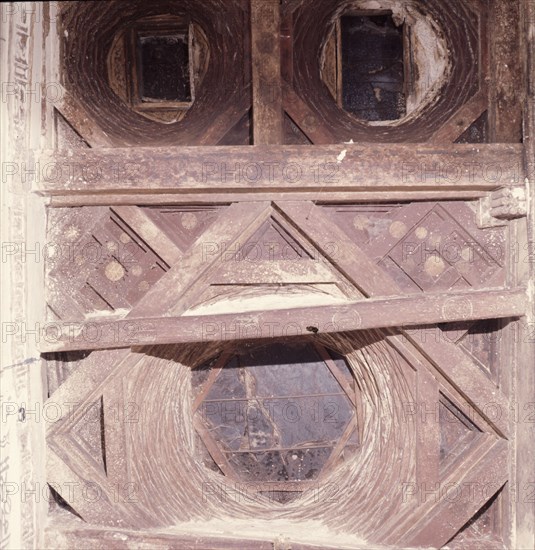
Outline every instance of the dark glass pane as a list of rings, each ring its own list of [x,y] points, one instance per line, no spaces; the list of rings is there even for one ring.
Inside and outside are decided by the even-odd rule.
[[[370,121],[393,120],[401,118],[406,113],[406,104],[404,92],[403,41],[402,25],[397,28],[390,14],[369,16],[345,16],[341,18],[342,52],[342,94],[343,108],[361,119]]]
[[[354,454],[359,446],[358,433],[349,425],[357,413],[348,395],[337,380],[345,379],[353,387],[354,379],[346,360],[338,354],[307,344],[270,343],[236,350],[234,356],[230,357],[210,387],[203,389],[206,374],[202,369],[191,377],[197,398],[200,391],[205,391],[204,397],[196,413],[204,426],[200,433],[202,438],[205,428],[220,449],[239,480],[249,481],[286,483],[315,480],[330,458],[333,451],[337,447],[336,463]],[[343,451],[336,446],[341,439],[345,441]],[[295,488],[289,487],[289,491],[295,492]]]
[[[140,95],[143,102],[160,101],[173,101],[182,102],[191,101],[191,94],[189,72],[189,58],[187,37],[182,35],[164,35],[160,36],[151,36],[139,37],[138,44],[140,59]]]

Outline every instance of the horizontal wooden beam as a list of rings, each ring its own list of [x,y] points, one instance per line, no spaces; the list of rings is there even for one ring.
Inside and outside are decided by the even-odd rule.
[[[317,204],[350,203],[366,203],[408,201],[472,200],[486,197],[489,191],[468,189],[462,187],[458,189],[430,190],[420,190],[408,189],[404,191],[388,192],[384,190],[374,191],[341,191],[325,190],[317,191],[297,190],[293,192],[273,192],[267,197],[265,192],[236,192],[221,194],[215,197],[213,192],[178,194],[127,194],[123,193],[92,195],[94,194],[66,195],[55,195],[46,199],[47,206],[54,208],[79,206],[152,205],[207,204],[211,205],[215,203],[226,204],[237,202],[259,202],[268,199],[278,202],[312,201]]]
[[[128,550],[132,548],[149,548],[153,550],[167,550],[171,548],[181,548],[191,550],[269,550],[287,548],[294,550],[335,550],[341,547],[334,541],[332,546],[325,540],[325,536],[318,538],[317,532],[303,536],[303,529],[294,537],[290,535],[292,527],[288,525],[287,536],[276,534],[269,536],[267,532],[251,534],[252,530],[248,533],[243,533],[238,526],[233,534],[231,529],[225,529],[225,534],[216,531],[211,533],[207,525],[203,531],[196,531],[189,526],[187,531],[183,529],[140,531],[92,526],[54,518],[48,524],[45,533],[45,547],[61,550],[70,550],[74,548],[82,548],[86,550]],[[344,538],[343,547],[347,549],[362,550],[370,547],[358,543],[348,544]],[[209,488],[215,492],[219,488],[213,485]],[[306,538],[315,540],[315,542],[304,542]],[[221,484],[220,492],[225,487]],[[211,498],[221,498],[216,495]]]
[[[366,299],[343,304],[271,310],[242,313],[226,313],[207,315],[184,315],[176,317],[138,318],[96,317],[91,320],[50,322],[43,327],[40,348],[42,352],[101,349],[164,344],[307,335],[393,327],[406,327],[441,323],[493,318],[520,317],[525,314],[526,296],[524,290],[490,290],[419,295],[402,297]]]
[[[223,200],[226,193],[317,193],[317,199],[327,199],[331,192],[374,192],[469,191],[485,192],[524,181],[523,148],[522,144],[465,144],[443,145],[421,144],[368,144],[361,143],[317,146],[228,146],[94,149],[37,152],[32,175],[35,192],[46,196],[87,195],[112,197],[118,194],[131,194],[152,196],[156,194],[181,195],[192,193],[208,193]]]

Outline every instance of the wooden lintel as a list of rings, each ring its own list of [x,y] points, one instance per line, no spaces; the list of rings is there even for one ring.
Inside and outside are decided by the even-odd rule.
[[[282,122],[283,118],[281,80],[280,25],[280,0],[251,0],[251,33],[252,65],[253,117],[253,139],[255,145],[282,143]]]
[[[330,190],[321,192],[315,191],[274,192],[269,195],[270,199],[277,202],[313,201],[317,204],[350,203],[374,203],[387,201],[391,202],[457,200],[471,200],[485,198],[489,191],[469,189],[462,186],[458,189],[432,190],[409,189],[393,192],[389,192],[385,190],[371,191],[352,190],[339,192]],[[213,204],[217,202],[224,204],[239,202],[257,202],[266,200],[266,192],[230,193],[217,196],[209,192],[202,193],[178,194],[124,194],[94,195],[90,194],[72,195],[55,195],[47,199],[47,206],[53,208],[82,206],[145,205]]]
[[[163,194],[211,193],[213,197],[217,194],[254,192],[270,193],[293,192],[318,192],[317,200],[327,199],[330,192],[355,191],[457,191],[489,191],[524,182],[523,148],[522,144],[457,144],[453,145],[411,144],[375,144],[359,143],[315,146],[239,146],[85,149],[60,151],[43,151],[36,153],[33,178],[35,191],[44,196],[142,194],[149,196]]]
[[[456,292],[399,297],[366,299],[342,304],[248,312],[235,312],[207,315],[185,315],[172,317],[136,318],[98,317],[84,321],[64,321],[48,323],[43,327],[40,348],[42,352],[99,349],[180,343],[309,335],[391,327],[407,327],[447,322],[465,321],[491,318],[520,317],[525,314],[526,296],[524,290],[484,290],[486,291]]]
[[[196,532],[192,529],[180,528],[144,531],[115,528],[99,527],[61,518],[53,518],[47,527],[45,534],[45,544],[47,548],[55,548],[59,550],[70,550],[74,548],[83,548],[87,550],[99,550],[103,548],[110,550],[127,550],[131,548],[150,548],[154,550],[182,549],[199,550],[270,550],[290,547],[290,538],[275,534],[269,535],[260,533],[252,535],[241,532],[233,533],[229,530],[225,534],[202,531]],[[340,546],[318,541],[314,542],[294,542],[303,536],[291,537],[291,549],[296,550],[336,550]],[[224,499],[225,483],[219,484],[207,484],[207,491],[211,491],[210,498]],[[367,548],[357,542],[353,545],[344,544],[344,548],[358,550]]]

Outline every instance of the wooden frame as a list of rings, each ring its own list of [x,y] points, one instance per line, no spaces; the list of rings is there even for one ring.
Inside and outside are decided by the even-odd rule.
[[[188,110],[195,100],[195,88],[192,49],[193,32],[191,24],[182,18],[173,18],[172,22],[157,21],[140,24],[131,29],[126,39],[126,49],[127,75],[130,91],[129,95],[132,106],[136,109],[149,111],[156,110]],[[144,102],[141,96],[140,69],[140,57],[138,49],[138,39],[151,36],[181,36],[187,38],[188,48],[188,62],[190,101],[156,101]]]
[[[529,164],[534,156],[535,112],[533,69],[535,8],[532,2],[515,3],[492,0],[491,17],[509,20],[492,35],[491,66],[500,66],[499,77],[489,73],[491,135],[499,144],[464,146],[451,145],[462,128],[485,109],[487,89],[483,88],[439,129],[427,145],[407,145],[349,144],[317,146],[337,140],[319,120],[305,132],[316,145],[306,148],[232,148],[120,149],[116,149],[78,100],[66,91],[55,106],[93,149],[51,153],[53,106],[46,105],[44,116],[39,105],[2,104],[2,114],[17,114],[16,124],[9,126],[16,138],[16,160],[27,167],[37,160],[40,164],[33,186],[39,197],[5,195],[17,221],[9,230],[10,239],[17,242],[42,241],[41,218],[28,218],[28,205],[53,208],[114,204],[121,208],[146,204],[240,203],[246,211],[254,201],[274,201],[294,214],[300,209],[291,202],[312,200],[315,204],[445,200],[473,200],[486,197],[501,186],[526,187],[533,206],[533,177]],[[425,403],[432,403],[440,389],[455,401],[496,400],[506,411],[512,399],[529,405],[534,384],[531,360],[533,343],[527,339],[509,341],[511,379],[499,390],[463,351],[443,342],[421,347],[412,327],[424,319],[437,322],[487,317],[514,317],[519,330],[529,330],[535,314],[532,289],[533,263],[511,260],[507,283],[498,289],[405,296],[393,282],[385,282],[353,248],[343,268],[355,277],[354,266],[363,260],[368,274],[365,298],[347,302],[347,306],[299,310],[302,331],[314,336],[315,320],[342,313],[344,330],[389,326],[382,316],[389,315],[393,324],[405,323],[408,329],[403,335],[387,332],[386,341],[411,359],[423,373],[417,385]],[[529,423],[498,421],[482,416],[478,420],[491,437],[474,446],[459,462],[461,480],[468,483],[509,482],[511,492],[503,503],[505,543],[513,548],[531,548],[535,540],[533,505],[523,492],[515,496],[513,490],[527,491],[532,483],[533,433]],[[44,503],[25,501],[20,506],[25,542],[36,547],[123,547],[131,543],[165,547],[175,544],[200,548],[225,547],[267,548],[287,546],[288,540],[243,535],[227,537],[154,531],[149,535],[123,528],[81,527],[54,515],[46,525]],[[424,510],[431,520],[409,513],[384,527],[385,539],[392,544],[415,545],[445,543],[452,533],[443,526],[462,527],[465,518],[484,504],[482,499],[451,504],[443,501]],[[42,74],[40,50],[55,55],[54,32],[46,33],[44,24],[35,19],[31,25],[18,12],[11,29],[2,18],[0,30],[10,47],[2,50],[2,59],[17,59],[16,69],[25,71],[26,85],[40,81]],[[236,180],[232,169],[227,176],[223,163],[230,161],[246,166],[255,162],[298,163],[310,176],[306,179],[260,177],[259,181]],[[528,219],[498,221],[510,231],[510,239],[531,257],[534,212],[529,212]],[[460,164],[505,166],[498,179],[490,173],[462,173],[457,181],[436,177],[433,166]],[[419,473],[432,483],[436,463],[432,459],[422,467],[422,458],[438,437],[437,432],[418,425]],[[302,129],[307,129],[305,120],[311,109],[291,88],[283,93],[285,108]],[[21,381],[29,377],[23,367],[37,351],[26,343],[8,354],[8,361]],[[32,265],[17,263],[9,276],[33,289],[44,286]],[[23,449],[44,449],[41,425],[34,429],[19,426]],[[13,309],[20,318],[42,323],[41,311],[25,302]],[[451,298],[470,301],[474,307],[469,314],[462,308],[442,316],[444,304]],[[171,315],[155,321],[166,330],[191,324],[191,319]],[[519,143],[522,86],[521,74],[527,75],[524,115],[524,143]],[[28,403],[43,398],[42,381],[33,379],[31,395],[23,394]],[[161,238],[159,253],[168,253],[171,264],[180,260],[179,252]],[[121,454],[120,437],[109,424],[110,452]],[[28,475],[44,484],[47,479],[37,461]],[[132,341],[101,341],[98,347],[132,346]],[[105,397],[115,404],[119,381],[105,390]],[[512,35],[511,44],[522,44],[522,55],[501,47]],[[20,191],[28,181],[16,176],[8,184]],[[78,340],[73,348],[63,344],[45,349],[90,349]],[[292,548],[314,548],[314,542],[291,541]],[[53,162],[65,171],[44,173],[43,166]],[[47,58],[47,80],[59,80]],[[224,134],[226,121],[235,117],[223,115],[217,131]],[[330,164],[337,166],[338,181],[325,181],[332,176]],[[110,476],[122,480],[119,462],[116,471],[110,466]],[[215,318],[215,322],[234,322],[237,316]],[[64,166],[81,169],[77,176],[70,176]],[[132,321],[151,322],[153,318],[141,314]],[[280,315],[296,315],[295,309],[279,310]],[[321,240],[323,229],[316,228],[314,239]],[[10,533],[14,545],[21,546],[21,539]],[[98,166],[103,175],[95,180],[94,166]],[[398,164],[408,162],[404,178]],[[124,322],[96,318],[95,322],[119,323]],[[2,151],[14,152],[2,139]],[[25,129],[31,133],[28,141],[21,139]],[[182,165],[195,163],[192,174]],[[203,182],[203,163],[210,173]],[[73,329],[63,320],[66,336]],[[158,341],[177,341],[176,334]],[[306,203],[303,219],[314,204]],[[368,173],[372,165],[379,164],[376,173]],[[35,130],[42,120],[43,134]],[[454,476],[441,481],[456,481]],[[80,323],[82,329],[91,322]]]

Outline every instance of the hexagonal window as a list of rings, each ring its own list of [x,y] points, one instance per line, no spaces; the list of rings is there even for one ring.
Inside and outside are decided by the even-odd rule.
[[[169,124],[182,120],[193,104],[196,93],[207,71],[209,55],[208,39],[200,26],[192,22],[188,18],[168,15],[142,18],[126,29],[121,29],[115,37],[108,53],[107,66],[109,83],[114,92],[132,109],[147,118]]]
[[[435,21],[410,3],[388,0],[380,10],[374,2],[352,3],[335,19],[326,39],[320,59],[320,76],[339,107],[352,115],[361,122],[370,125],[396,125],[431,103],[439,91],[451,68],[447,45]]]
[[[305,344],[270,343],[244,347],[222,355],[211,362],[193,371],[192,384],[195,397],[193,406],[194,420],[198,436],[198,450],[204,464],[237,482],[261,484],[259,492],[281,502],[287,502],[318,481],[340,463],[355,453],[359,446],[358,413],[358,389],[351,371],[343,357],[318,345]]]

